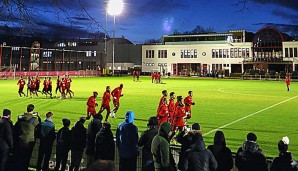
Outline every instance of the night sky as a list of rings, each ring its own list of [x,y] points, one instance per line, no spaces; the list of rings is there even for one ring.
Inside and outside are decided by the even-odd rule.
[[[298,32],[298,0],[200,0],[124,0],[124,9],[122,13],[116,17],[116,26],[115,37],[124,37],[136,44],[141,44],[150,39],[159,39],[165,34],[171,34],[175,31],[181,32],[190,31],[199,25],[205,27],[212,27],[214,31],[219,33],[231,30],[236,30],[243,29],[251,32],[255,32],[264,27],[271,26],[290,34],[294,31]],[[26,9],[23,11],[29,12],[30,16],[29,22],[18,11],[16,5],[11,4],[10,8],[12,12],[4,12],[0,14],[1,20],[0,32],[4,34],[8,32],[5,25],[9,27],[10,32],[23,32],[27,34],[38,34],[56,37],[79,38],[89,37],[99,32],[105,32],[105,17],[107,1],[97,0],[32,0],[26,4]],[[109,15],[107,22],[108,23],[106,31],[111,37],[113,30],[113,17]],[[2,9],[7,5],[0,2]]]

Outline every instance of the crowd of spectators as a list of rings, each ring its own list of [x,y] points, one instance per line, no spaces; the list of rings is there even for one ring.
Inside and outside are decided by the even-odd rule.
[[[225,137],[223,132],[219,130],[215,132],[213,144],[206,147],[201,129],[199,123],[192,124],[190,130],[186,127],[177,134],[173,133],[172,125],[167,122],[162,122],[159,127],[157,117],[150,117],[147,124],[148,129],[138,136],[138,129],[134,122],[135,115],[133,111],[127,111],[123,122],[118,125],[116,132],[116,145],[115,142],[110,123],[106,121],[102,122],[103,117],[99,114],[94,115],[86,128],[84,124],[87,118],[81,116],[70,130],[71,123],[69,119],[62,119],[63,127],[55,134],[55,125],[52,120],[55,115],[51,112],[46,112],[44,121],[42,122],[40,115],[34,111],[34,104],[29,104],[25,113],[18,116],[17,122],[13,125],[11,118],[11,112],[8,108],[3,110],[3,115],[0,120],[0,171],[27,171],[34,147],[37,139],[39,139],[38,157],[36,165],[36,171],[42,170],[45,171],[49,170],[49,163],[54,142],[56,139],[56,158],[55,171],[65,171],[69,152],[71,152],[71,160],[69,170],[79,170],[84,151],[86,152],[87,160],[87,167],[83,170],[90,171],[115,171],[115,145],[117,146],[119,158],[119,171],[137,171],[137,158],[139,154],[139,148],[142,148],[142,171],[177,171],[178,169],[182,171],[206,171],[210,170],[223,171],[230,171],[233,167],[233,163],[232,152],[226,145]],[[243,144],[236,153],[235,164],[239,171],[268,171],[268,164],[266,158],[257,142],[257,137],[253,132],[249,132]],[[278,143],[279,156],[275,157],[269,170],[274,171],[298,171],[298,165],[289,151],[288,153],[289,137],[283,137]],[[170,149],[170,143],[171,139],[181,144],[181,151],[179,155],[179,162],[176,164]]]

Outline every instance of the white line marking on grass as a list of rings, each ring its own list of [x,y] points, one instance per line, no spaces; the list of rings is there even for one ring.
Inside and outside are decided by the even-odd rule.
[[[283,101],[277,103],[265,108],[260,110],[248,115],[243,117],[231,122],[221,126],[208,132],[203,134],[204,136],[216,131],[220,130],[221,129],[231,125],[238,122],[250,117],[262,112],[267,110],[276,106],[284,103],[294,99],[298,97],[298,96],[294,96],[294,97],[287,99]]]
[[[216,91],[222,92],[220,93],[232,94],[239,95],[254,96],[260,96],[265,97],[263,96],[270,97],[281,97],[279,96],[269,96],[263,95],[253,94],[239,93],[235,92],[231,92],[225,91],[220,88]]]

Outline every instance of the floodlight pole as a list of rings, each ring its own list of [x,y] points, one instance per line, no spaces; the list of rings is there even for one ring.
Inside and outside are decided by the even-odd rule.
[[[113,25],[114,23],[113,28],[113,35],[112,50],[112,76],[114,76],[114,70],[115,56],[115,14],[113,14]]]

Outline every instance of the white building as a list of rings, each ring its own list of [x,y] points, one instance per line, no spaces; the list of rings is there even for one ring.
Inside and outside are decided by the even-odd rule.
[[[242,73],[250,69],[268,72],[273,70],[277,72],[283,71],[290,72],[297,70],[298,65],[298,56],[297,54],[298,42],[292,41],[288,35],[284,34],[273,28],[268,27],[259,30],[256,34],[240,30],[230,31],[227,33],[212,33],[189,35],[164,35],[161,45],[142,45],[142,72],[148,72],[155,71],[168,73],[169,72],[174,75],[205,75],[213,71],[223,71],[226,75],[230,73]]]

